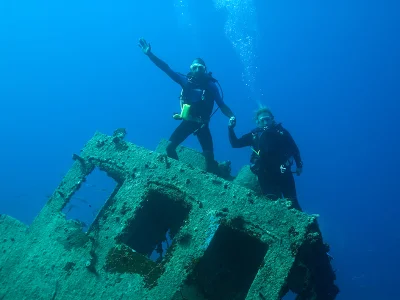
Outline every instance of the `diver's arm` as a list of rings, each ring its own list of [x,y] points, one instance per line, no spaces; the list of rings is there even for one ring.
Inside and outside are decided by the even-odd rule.
[[[230,143],[233,148],[242,148],[247,146],[251,146],[253,141],[253,138],[251,133],[246,134],[241,137],[242,138],[237,138],[233,128],[229,127],[229,139]]]
[[[287,130],[285,128],[284,132],[288,140],[288,143],[290,148],[289,150],[292,154],[296,164],[297,169],[298,168],[302,168],[303,164],[300,154],[299,148],[298,147],[293,138]]]
[[[229,118],[234,117],[234,115],[230,108],[224,103],[223,104],[218,106],[220,107],[222,113]]]
[[[181,86],[185,85],[185,78],[184,76],[177,73],[170,68],[169,65],[162,60],[160,59],[156,56],[150,51],[147,54],[147,55],[153,63],[163,71],[173,80],[177,83],[181,85]]]
[[[229,118],[234,117],[234,115],[230,108],[225,104],[221,96],[217,86],[215,83],[212,83],[211,87],[214,94],[214,97],[215,101],[221,110],[222,113]]]

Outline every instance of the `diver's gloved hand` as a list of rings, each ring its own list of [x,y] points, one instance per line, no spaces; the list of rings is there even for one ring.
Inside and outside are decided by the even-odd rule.
[[[181,114],[175,113],[174,115],[173,113],[173,118],[176,120],[182,120],[182,118]]]
[[[148,43],[147,42],[144,38],[140,38],[139,40],[139,44],[138,45],[142,50],[145,55],[147,55],[151,53],[151,45]]]
[[[233,129],[236,125],[236,117],[234,116],[229,119],[228,127]]]
[[[296,171],[297,176],[300,176],[302,172],[302,167],[298,167],[297,166]]]

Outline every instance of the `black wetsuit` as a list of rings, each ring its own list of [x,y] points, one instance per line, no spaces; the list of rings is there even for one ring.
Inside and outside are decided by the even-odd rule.
[[[298,202],[294,179],[291,169],[291,164],[290,159],[293,157],[298,168],[302,168],[302,163],[299,150],[296,144],[288,131],[283,128],[281,124],[275,124],[268,128],[257,128],[249,133],[244,135],[240,138],[237,137],[233,129],[229,127],[229,136],[230,142],[233,148],[240,148],[248,146],[252,146],[253,152],[251,157],[252,171],[258,176],[258,180],[263,193],[270,198],[275,199],[283,197],[290,199],[293,203],[294,208],[302,210]]]
[[[167,155],[172,158],[179,159],[176,150],[177,146],[183,142],[189,135],[195,133],[201,145],[207,164],[207,168],[211,171],[215,170],[217,164],[214,159],[213,142],[208,123],[214,107],[214,100],[221,108],[224,104],[216,84],[209,75],[202,76],[202,78],[196,79],[190,76],[183,75],[174,71],[163,61],[151,53],[148,55],[152,62],[168,75],[168,76],[182,87],[182,97],[185,103],[191,105],[190,111],[190,115],[199,121],[191,121],[183,120],[171,135],[167,149]]]

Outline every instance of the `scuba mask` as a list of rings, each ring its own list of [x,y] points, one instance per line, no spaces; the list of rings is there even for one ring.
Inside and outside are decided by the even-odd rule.
[[[274,122],[274,118],[272,116],[268,115],[265,115],[263,116],[259,118],[258,118],[257,122],[260,128],[261,127],[266,127],[271,126]]]
[[[196,63],[193,63],[190,67],[191,72],[194,74],[204,73],[206,72],[206,68],[205,65],[195,62]]]

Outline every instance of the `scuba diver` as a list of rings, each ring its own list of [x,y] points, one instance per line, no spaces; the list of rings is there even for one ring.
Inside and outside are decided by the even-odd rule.
[[[236,120],[230,120],[228,125],[229,131],[229,140],[233,148],[240,148],[248,146],[252,146],[251,164],[252,162],[251,170],[257,177],[263,194],[272,199],[277,199],[283,197],[292,201],[293,207],[301,211],[301,208],[298,202],[293,174],[291,170],[292,162],[291,158],[294,158],[297,168],[295,173],[299,176],[302,172],[302,168],[303,164],[300,155],[299,149],[288,131],[282,127],[281,123],[276,123],[272,113],[267,107],[262,107],[255,113],[255,119],[257,128],[239,138],[235,135],[234,128],[236,125]]]
[[[138,46],[142,49],[143,53],[149,57],[152,62],[169,76],[174,81],[179,84],[182,88],[180,99],[181,113],[172,115],[174,119],[182,121],[172,134],[170,138],[166,149],[168,157],[178,159],[176,149],[188,136],[192,134],[196,135],[201,145],[206,162],[207,171],[218,174],[218,164],[214,158],[213,142],[209,126],[210,119],[213,114],[214,101],[217,103],[223,114],[229,118],[232,123],[236,121],[235,117],[230,108],[224,102],[218,90],[217,82],[207,70],[205,63],[201,58],[195,59],[190,66],[190,72],[186,75],[174,71],[163,61],[154,55],[151,50],[151,45],[145,39],[140,38]]]

